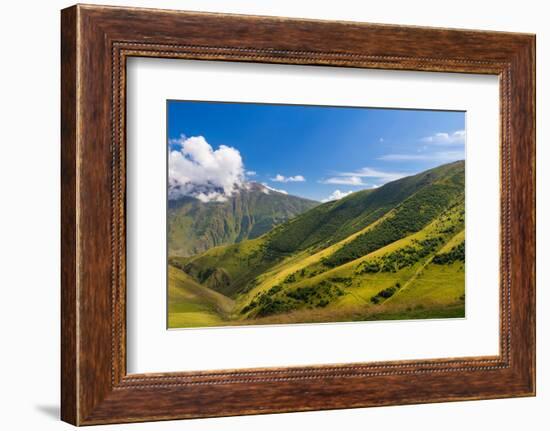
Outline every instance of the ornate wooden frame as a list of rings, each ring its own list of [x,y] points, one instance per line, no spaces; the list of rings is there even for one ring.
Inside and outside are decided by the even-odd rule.
[[[62,420],[78,425],[374,406],[535,395],[535,35],[261,17],[79,5],[62,10],[61,44],[62,48],[62,328]],[[128,56],[138,56],[252,62],[492,74],[500,76],[501,136],[501,342],[498,356],[320,366],[128,375],[125,366],[125,69]]]

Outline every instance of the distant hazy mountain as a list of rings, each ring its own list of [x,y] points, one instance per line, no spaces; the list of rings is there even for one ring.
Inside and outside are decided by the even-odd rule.
[[[278,192],[257,183],[248,183],[246,187],[242,187],[224,202],[203,202],[193,197],[185,197],[175,200],[170,200],[168,204],[168,246],[170,255],[179,256],[188,256],[201,253],[214,246],[237,243],[247,239],[254,239],[269,231],[275,226],[284,222],[316,206],[318,202]]]
[[[464,280],[465,274],[464,161],[458,161],[392,182],[376,189],[359,191],[339,200],[318,205],[261,235],[245,223],[237,233],[228,228],[220,228],[220,232],[231,232],[236,241],[242,231],[251,239],[236,244],[222,246],[191,257],[170,257],[169,323],[170,327],[301,322],[423,318],[464,316]],[[253,201],[256,209],[261,208],[262,194],[266,197],[265,206],[276,196],[281,203],[269,204],[267,214],[273,214],[284,203],[290,206],[289,196],[269,195],[256,191],[236,197],[231,203],[240,209],[231,210],[231,226],[244,219],[241,201]],[[198,298],[196,304],[187,303],[185,310],[178,308],[179,298]],[[223,227],[224,212],[215,212]],[[301,205],[315,205],[299,199]]]

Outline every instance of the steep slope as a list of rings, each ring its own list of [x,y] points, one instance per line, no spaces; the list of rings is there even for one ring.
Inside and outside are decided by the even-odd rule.
[[[386,308],[399,304],[424,313],[428,310],[439,310],[450,304],[455,304],[457,311],[463,313],[459,317],[464,317],[464,299],[465,273],[464,269],[465,255],[464,251],[465,241],[465,232],[463,229],[445,245],[427,264],[419,275],[414,278],[406,288],[402,289],[395,295],[387,301]]]
[[[318,257],[311,256],[278,266],[276,270],[262,275],[257,286],[249,292],[238,297],[237,305],[244,320],[259,320],[267,323],[280,321],[280,315],[292,314],[292,320],[302,322],[321,321],[329,315],[331,320],[363,320],[432,317],[458,317],[464,315],[464,204],[463,196],[422,229],[369,253],[337,266],[318,272],[323,266]]]
[[[185,259],[172,259],[171,262],[200,282],[231,297],[245,294],[260,285],[265,278],[277,280],[287,274],[289,267],[302,271],[310,277],[322,273],[365,255],[421,230],[450,206],[457,205],[464,193],[464,161],[444,165],[417,175],[395,181],[377,189],[357,192],[339,201],[320,205],[254,240],[239,244],[211,249],[201,255]]]
[[[274,227],[316,206],[318,202],[277,192],[255,183],[250,183],[247,187],[240,190],[224,202],[203,202],[191,196],[169,201],[167,218],[168,222],[168,246],[170,255],[185,256],[195,255],[218,245],[238,243],[244,240],[257,238]]]
[[[198,283],[182,271],[170,266],[168,274],[169,281],[168,298],[168,328],[210,326],[219,325],[223,323],[225,317],[230,313],[234,306],[234,302],[229,298]]]
[[[372,229],[358,236],[337,251],[323,262],[327,266],[332,267],[337,266],[367,254],[399,239],[410,233],[419,231],[453,203],[460,196],[464,194],[464,170],[450,170],[446,176],[438,178],[428,186],[422,188],[412,196],[401,203],[392,215]]]
[[[456,177],[459,183],[461,176],[463,188],[464,166],[464,160],[437,167],[415,175],[397,180],[386,184],[380,188],[360,191],[352,194],[340,200],[320,205],[296,218],[273,232],[270,239],[270,248],[276,251],[288,253],[314,246],[318,248],[332,244],[366,227],[417,192],[435,183],[444,178]]]
[[[189,314],[189,325],[194,326],[203,319],[203,326],[237,325],[345,321],[464,317],[464,202],[463,194],[445,210],[419,231],[406,236],[377,250],[341,265],[318,272],[311,268],[318,268],[324,251],[313,254],[301,253],[283,260],[255,278],[256,283],[251,290],[234,296],[235,303],[232,312],[223,314],[213,324],[206,323],[212,319],[211,311],[204,312],[203,317],[196,314]],[[332,252],[353,239],[347,239],[328,248],[328,255]],[[253,247],[258,247],[262,239],[257,239]],[[248,241],[238,246],[242,247],[253,241]],[[241,248],[240,254],[247,254]]]

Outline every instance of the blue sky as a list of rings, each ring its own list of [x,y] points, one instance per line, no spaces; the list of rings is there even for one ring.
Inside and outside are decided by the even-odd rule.
[[[170,178],[178,176],[180,182],[193,181],[196,185],[203,181],[221,185],[221,189],[229,190],[227,184],[243,176],[238,172],[244,172],[244,181],[254,181],[291,194],[318,200],[337,198],[349,192],[375,187],[400,177],[413,174],[444,163],[464,159],[465,112],[441,111],[255,104],[203,102],[168,101],[168,136],[171,155],[178,156],[179,164],[170,162]]]

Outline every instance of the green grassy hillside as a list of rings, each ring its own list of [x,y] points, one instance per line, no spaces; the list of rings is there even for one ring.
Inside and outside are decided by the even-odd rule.
[[[172,328],[185,327],[217,326],[222,325],[230,313],[234,306],[234,301],[229,298],[198,283],[183,272],[169,265],[168,280],[168,326]]]
[[[325,308],[332,311],[334,315],[344,314],[350,320],[365,320],[369,314],[377,315],[409,311],[408,295],[404,295],[406,291],[417,290],[418,279],[439,271],[438,275],[444,275],[449,265],[433,265],[432,259],[442,253],[458,233],[464,229],[463,218],[463,206],[459,204],[442,214],[422,230],[344,264],[324,270],[318,255],[290,262],[277,268],[277,274],[269,273],[260,277],[258,285],[251,291],[237,299],[237,306],[242,305],[241,312],[248,318],[255,318],[300,310],[304,311],[319,308]],[[453,292],[461,292],[451,298],[441,293],[449,303],[444,305],[455,305],[455,296],[460,297],[464,290],[463,278],[464,274],[462,261],[462,270],[451,278],[437,277],[438,282],[445,285],[444,289]],[[308,321],[308,313],[302,312],[303,318]],[[397,298],[403,295],[403,300]]]
[[[464,162],[457,162],[390,183],[378,189],[357,192],[339,201],[320,205],[255,239],[232,245],[216,247],[196,256],[170,258],[171,273],[187,285],[198,286],[220,294],[232,302],[232,306],[221,313],[210,308],[185,316],[180,313],[178,319],[169,321],[170,327],[193,326],[210,326],[250,324],[448,317],[464,317]],[[187,300],[175,298],[169,302],[172,308]]]
[[[369,225],[419,191],[443,179],[458,176],[458,182],[462,176],[462,190],[464,185],[464,162],[460,161],[429,170],[419,174],[388,183],[380,188],[360,191],[352,194],[340,200],[326,203],[293,219],[271,233],[269,243],[270,249],[282,252],[293,252],[313,246],[323,247],[334,243]]]

